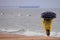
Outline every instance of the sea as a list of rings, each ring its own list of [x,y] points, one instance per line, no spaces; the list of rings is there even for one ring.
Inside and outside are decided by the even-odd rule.
[[[50,34],[50,36],[55,37],[60,37],[60,8],[0,8],[0,34],[17,34],[29,36],[46,36],[46,34],[44,30],[44,28],[42,24],[43,20],[43,18],[41,18],[41,14],[44,12],[49,11],[56,13],[56,18],[54,18],[52,24],[53,22],[52,26],[52,30]]]

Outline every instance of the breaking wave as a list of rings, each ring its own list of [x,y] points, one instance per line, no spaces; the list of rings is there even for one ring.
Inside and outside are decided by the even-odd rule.
[[[46,33],[44,32],[37,32],[28,30],[20,29],[22,30],[17,29],[19,30],[14,29],[16,30],[8,29],[0,29],[0,33],[7,33],[18,34],[28,36],[46,36]],[[53,37],[60,37],[60,32],[51,32],[50,36]]]

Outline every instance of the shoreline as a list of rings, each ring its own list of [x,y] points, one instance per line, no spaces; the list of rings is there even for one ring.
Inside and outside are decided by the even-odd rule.
[[[60,40],[60,37],[53,37],[41,36],[27,36],[14,34],[0,34],[0,40],[18,40],[16,39],[21,40]]]

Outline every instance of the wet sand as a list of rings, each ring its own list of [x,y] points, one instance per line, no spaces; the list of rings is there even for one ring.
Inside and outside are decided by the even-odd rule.
[[[60,40],[60,37],[51,37],[39,36],[27,36],[14,34],[0,34],[0,40]]]

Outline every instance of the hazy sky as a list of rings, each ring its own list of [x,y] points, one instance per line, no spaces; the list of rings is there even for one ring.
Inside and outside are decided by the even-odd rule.
[[[0,0],[0,7],[4,7],[8,6],[9,7],[13,7],[26,6],[33,6],[31,5],[36,6],[40,6],[40,8],[60,8],[60,0]]]

